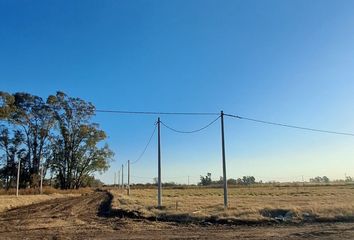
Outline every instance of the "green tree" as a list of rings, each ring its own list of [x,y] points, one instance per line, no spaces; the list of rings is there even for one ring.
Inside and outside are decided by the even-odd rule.
[[[205,176],[200,176],[200,181],[198,185],[206,186],[211,184],[212,182],[211,177],[211,173],[206,173],[208,174],[204,177]]]
[[[50,132],[55,122],[51,108],[40,97],[26,93],[20,93],[11,94],[4,92],[0,92],[0,119],[7,122],[15,129],[23,134],[24,138],[23,144],[26,146],[26,156],[24,160],[24,167],[29,171],[25,176],[29,182],[30,180],[33,187],[38,184],[30,179],[38,179],[41,164],[42,165],[48,164],[47,159],[49,151],[49,141]]]
[[[5,188],[9,189],[9,188],[14,186],[16,181],[17,175],[18,161],[23,158],[23,154],[25,150],[22,148],[23,138],[23,134],[19,131],[14,131],[13,135],[11,135],[9,129],[4,125],[0,125],[0,152],[2,153],[0,156],[0,163],[2,163],[2,167],[0,169],[0,178],[1,178]]]
[[[101,172],[106,171],[109,167],[109,163],[113,156],[113,152],[109,148],[107,144],[102,145],[102,141],[106,140],[106,135],[104,131],[99,129],[98,124],[89,122],[94,114],[95,109],[93,105],[81,99],[69,97],[64,92],[57,92],[56,95],[49,96],[47,103],[52,107],[56,121],[56,129],[58,133],[52,140],[52,150],[51,167],[52,171],[56,172],[61,189],[77,188],[81,187],[85,179],[94,172]]]

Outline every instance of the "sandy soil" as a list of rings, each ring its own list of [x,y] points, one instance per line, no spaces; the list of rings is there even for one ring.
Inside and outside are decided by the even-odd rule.
[[[251,226],[243,225],[234,226],[222,225],[204,225],[182,224],[163,222],[150,221],[141,219],[136,219],[124,218],[122,212],[111,211],[110,207],[112,198],[107,192],[96,192],[85,196],[56,199],[10,210],[0,214],[0,238],[3,239],[289,239],[354,239],[354,223],[318,223],[295,225],[255,225]]]

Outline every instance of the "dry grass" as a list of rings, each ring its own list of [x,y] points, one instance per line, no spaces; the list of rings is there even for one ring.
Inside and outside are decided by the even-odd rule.
[[[39,196],[39,189],[20,189],[18,198],[16,195],[16,189],[11,189],[7,191],[3,190],[0,190],[0,212],[2,212],[14,208],[28,205],[48,200],[59,198],[69,197],[80,196],[87,193],[93,191],[89,188],[85,188],[77,190],[61,190],[48,187],[44,187],[43,190],[43,194]]]
[[[228,219],[252,221],[266,220],[270,217],[276,217],[283,212],[291,212],[293,221],[309,220],[309,218],[320,219],[333,219],[354,218],[354,185],[347,185],[339,186],[332,185],[328,186],[284,186],[280,187],[268,186],[247,187],[229,188],[229,207],[226,211],[223,206],[223,189],[211,188],[169,189],[163,189],[163,204],[164,208],[161,210],[156,208],[157,201],[156,197],[157,191],[153,189],[141,189],[131,190],[131,195],[127,196],[124,192],[116,190],[110,190],[114,197],[112,207],[129,211],[136,211],[145,217],[154,217],[163,215],[178,216],[188,216],[199,219],[210,217],[217,219]]]
[[[43,187],[43,194],[83,194],[88,193],[93,191],[91,190],[93,189],[89,188],[72,189],[64,190],[58,189],[50,187]],[[26,189],[19,189],[19,195],[32,195],[39,194],[40,192],[39,188],[33,189],[35,188],[28,188]],[[0,195],[16,195],[16,189],[14,188],[12,188],[8,190],[0,189]]]

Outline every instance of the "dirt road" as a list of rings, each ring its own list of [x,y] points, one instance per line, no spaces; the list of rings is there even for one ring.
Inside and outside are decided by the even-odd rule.
[[[192,225],[185,225],[126,218],[118,216],[122,214],[112,214],[110,210],[111,196],[105,192],[97,192],[84,196],[52,200],[32,205],[11,210],[0,214],[0,239],[288,239],[354,239],[354,223],[323,223],[298,225],[242,226],[238,226],[212,225],[208,226]]]

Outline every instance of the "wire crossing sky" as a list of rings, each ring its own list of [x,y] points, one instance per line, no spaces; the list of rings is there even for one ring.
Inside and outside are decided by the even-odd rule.
[[[180,132],[189,132],[200,129],[215,120],[210,126],[193,134],[178,134],[165,127],[161,127],[162,167],[162,180],[186,183],[186,176],[200,176],[210,172],[214,181],[222,175],[220,134],[219,109],[237,117],[225,116],[226,159],[229,178],[235,178],[247,175],[262,176],[262,180],[296,181],[299,176],[327,176],[331,179],[343,179],[345,175],[354,176],[354,131],[354,69],[354,14],[354,1],[314,0],[283,1],[275,0],[263,1],[215,0],[169,1],[98,1],[25,1],[0,1],[0,84],[3,92],[28,92],[45,98],[59,90],[73,97],[78,97],[93,103],[98,110],[94,119],[108,135],[107,142],[115,153],[115,159],[107,173],[95,175],[107,183],[112,183],[114,174],[129,159],[133,162],[132,173],[132,182],[151,182],[157,175],[157,157],[156,134],[152,132],[158,116],[165,125]],[[113,109],[131,110],[140,109],[157,111],[131,114],[126,111],[109,111]],[[191,183],[195,183],[200,179],[191,177]]]
[[[259,123],[278,126],[291,128],[310,131],[325,133],[341,135],[354,136],[354,133],[341,132],[312,128],[298,126],[287,124],[272,122],[256,119],[249,118],[236,115],[230,114],[225,113],[224,115],[226,116],[235,118],[243,120],[251,121]],[[194,116],[199,115],[217,115],[217,113],[198,113],[188,112],[190,113],[184,112],[147,112],[129,111],[107,110],[96,110],[96,112],[114,113],[121,114],[137,114],[160,115],[190,115]],[[220,116],[208,124],[207,125],[195,130],[187,131],[177,130],[173,128],[162,122],[161,123],[162,125],[171,130],[175,132],[182,133],[195,133],[203,130],[207,128],[217,121],[220,117]]]

